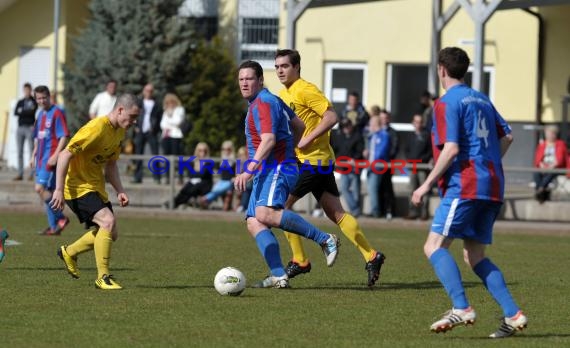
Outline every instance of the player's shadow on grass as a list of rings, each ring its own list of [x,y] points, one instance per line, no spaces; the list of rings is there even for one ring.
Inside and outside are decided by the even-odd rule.
[[[149,289],[158,289],[177,290],[193,289],[206,288],[214,288],[212,287],[214,286],[210,285],[196,284],[198,285],[135,285],[136,288]]]
[[[412,290],[423,289],[437,289],[442,288],[441,283],[434,281],[424,282],[404,283],[400,282],[396,283],[383,282],[381,281],[374,286],[370,288],[365,284],[350,283],[329,285],[317,286],[298,286],[292,285],[292,289],[303,290],[344,290],[367,291],[403,290],[412,289]],[[469,288],[483,286],[480,282],[463,282],[464,288]]]
[[[525,339],[548,338],[563,338],[570,337],[570,333],[538,333],[534,334],[527,331],[529,330],[525,330],[521,332],[517,332],[514,336],[499,340],[501,341],[505,339],[509,341],[515,339]],[[447,336],[446,338],[448,339],[465,341],[466,340],[473,340],[488,341],[493,340],[488,337],[484,336],[474,336],[468,337],[460,336],[462,337],[456,336]]]
[[[11,270],[26,271],[61,271],[66,269],[62,267],[9,267],[5,269],[9,271]],[[132,268],[113,268],[113,271],[133,271],[136,269]],[[97,270],[95,267],[81,267],[80,270],[92,271]]]

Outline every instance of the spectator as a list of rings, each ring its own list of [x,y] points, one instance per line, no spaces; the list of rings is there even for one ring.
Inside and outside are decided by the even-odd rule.
[[[181,205],[189,203],[190,199],[197,198],[206,194],[212,189],[213,177],[212,179],[213,174],[211,168],[202,168],[203,160],[210,158],[210,150],[208,144],[200,141],[196,146],[194,153],[195,158],[193,162],[194,169],[190,176],[189,180],[174,198],[174,209]],[[165,207],[169,207],[169,202],[164,202]]]
[[[359,131],[354,128],[352,121],[348,118],[343,118],[340,123],[340,130],[333,131],[331,141],[336,158],[343,157],[347,157],[351,158],[352,169],[351,173],[345,174],[341,174],[341,193],[352,215],[356,217],[361,216],[361,184],[360,175],[356,173],[354,166],[354,160],[363,159],[364,140]]]
[[[105,91],[98,93],[92,102],[89,109],[89,114],[91,120],[96,117],[108,115],[112,111],[116,101],[116,80],[109,80],[106,85]]]
[[[433,110],[433,97],[430,92],[426,90],[421,94],[420,99],[420,108],[419,112],[422,117],[422,126],[429,132],[431,132],[431,128],[433,124],[432,116]]]
[[[348,102],[345,109],[341,115],[341,119],[349,119],[352,123],[357,131],[362,135],[366,133],[369,120],[369,116],[366,110],[360,101],[360,97],[358,93],[352,90],[348,96]]]
[[[386,128],[383,128],[379,116],[371,116],[369,124],[368,146],[363,155],[365,155],[371,163],[377,160],[389,161],[390,141],[390,135]],[[391,168],[382,168],[382,164],[378,164],[376,167],[376,172],[370,169],[368,172],[368,178],[367,182],[368,188],[368,194],[370,205],[370,212],[372,217],[380,217],[380,186],[382,182],[382,178],[388,174]],[[378,173],[384,171],[382,174]]]
[[[392,180],[392,170],[391,169],[386,171],[385,175],[382,175],[382,180],[380,186],[380,208],[381,214],[385,214],[387,220],[391,220],[393,216],[395,208],[395,195]],[[395,159],[399,151],[399,144],[398,135],[395,129],[390,126],[390,120],[391,116],[388,110],[381,110],[379,117],[381,123],[381,127],[387,131],[389,135],[390,143],[389,156],[388,161]]]
[[[213,187],[212,190],[205,195],[200,200],[200,204],[203,209],[207,209],[208,205],[219,197],[223,196],[223,211],[229,211],[232,209],[233,191],[233,183],[235,175],[236,163],[235,152],[233,143],[231,140],[227,140],[222,143],[221,154],[220,156],[222,160],[218,171],[220,174],[220,178]]]
[[[246,211],[248,206],[250,197],[252,192],[253,184],[252,180],[247,183],[246,190],[243,192],[237,192],[237,197],[239,204],[237,208],[236,207],[236,212],[242,212]],[[236,171],[239,172],[243,171],[244,165],[248,159],[248,154],[247,149],[244,145],[238,149],[237,154],[237,158],[239,163],[236,167]]]
[[[167,93],[163,100],[163,107],[164,111],[160,123],[160,127],[162,131],[162,145],[163,155],[167,156],[172,155],[182,155],[182,147],[183,133],[181,127],[185,119],[185,111],[181,104],[180,99],[173,93]],[[166,183],[170,185],[170,176],[168,172],[167,175]],[[182,176],[179,172],[179,183],[182,184]]]
[[[143,87],[143,96],[142,100],[141,113],[134,128],[135,149],[135,153],[141,155],[145,153],[145,147],[148,142],[152,155],[158,155],[159,151],[158,142],[158,136],[161,130],[162,107],[155,99],[153,95],[154,89],[153,84],[149,83]],[[133,183],[142,183],[143,175],[143,171],[142,160],[137,160],[133,181]],[[153,174],[155,183],[160,184],[160,174]]]
[[[545,126],[544,133],[545,139],[539,143],[536,150],[534,164],[536,168],[549,169],[566,168],[567,150],[565,142],[558,139],[558,127],[554,125]],[[550,192],[548,186],[559,174],[551,173],[546,173],[536,172],[534,173],[535,189],[535,199],[541,204],[545,201],[550,199]]]
[[[54,209],[50,203],[56,184],[56,179],[55,175],[58,156],[65,147],[69,138],[69,133],[64,112],[58,107],[50,102],[50,92],[48,87],[40,85],[35,88],[34,95],[39,107],[38,117],[34,129],[35,144],[31,158],[31,165],[36,169],[36,175],[35,190],[44,204],[48,222],[48,227],[39,234],[47,236],[52,236],[59,235],[69,222],[69,218],[66,217],[61,210]]]
[[[35,100],[32,96],[32,87],[30,83],[25,83],[23,86],[24,97],[17,102],[14,113],[16,117],[18,117],[17,142],[18,156],[18,175],[12,180],[19,181],[23,180],[24,172],[24,146],[26,142],[28,143],[29,153],[31,156],[34,146],[33,131],[36,118],[36,113],[38,106]],[[29,182],[33,180],[33,170],[31,169],[30,173],[28,177]]]
[[[405,154],[407,159],[412,160],[421,160],[421,164],[428,164],[432,157],[431,140],[430,133],[424,128],[422,123],[423,119],[422,115],[417,114],[413,116],[412,125],[414,126],[414,130],[405,147]],[[422,204],[418,207],[413,205],[410,200],[409,211],[406,219],[412,220],[418,218],[426,221],[429,217],[429,192],[422,197]],[[410,192],[413,192],[423,184],[427,177],[429,170],[425,169],[418,169],[414,172],[410,172],[409,176],[410,182]]]

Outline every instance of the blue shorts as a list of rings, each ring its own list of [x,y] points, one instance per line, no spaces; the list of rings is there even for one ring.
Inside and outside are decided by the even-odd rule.
[[[41,185],[47,190],[52,191],[55,189],[56,180],[56,176],[55,167],[53,171],[49,171],[44,168],[45,169],[42,169],[36,170],[36,184]]]
[[[431,231],[450,238],[470,239],[485,244],[492,244],[492,239],[493,225],[502,207],[502,203],[488,200],[477,200],[453,198],[443,198],[435,213],[431,228]]]
[[[296,165],[292,164],[287,164],[258,174],[253,178],[253,186],[246,214],[246,218],[255,216],[255,208],[259,206],[264,206],[282,209],[290,193],[294,188],[298,179],[298,170]]]

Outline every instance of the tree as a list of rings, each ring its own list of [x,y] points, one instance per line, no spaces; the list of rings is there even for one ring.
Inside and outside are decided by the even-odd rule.
[[[183,94],[182,100],[194,127],[186,139],[187,153],[193,153],[193,149],[198,142],[203,141],[207,142],[216,153],[224,140],[232,140],[236,146],[244,145],[245,141],[244,131],[245,105],[240,93],[237,81],[237,67],[231,54],[220,39],[215,38],[210,43],[203,40],[199,42],[190,60],[190,76],[192,83],[192,88],[188,94]]]
[[[134,1],[92,0],[89,6],[91,18],[82,33],[74,39],[74,55],[71,63],[64,65],[64,79],[65,85],[64,94],[71,127],[76,129],[88,120],[88,108],[93,97],[102,90],[109,79],[117,80],[119,92],[139,93],[146,82],[153,82],[156,91],[162,94],[174,90],[180,94],[189,92],[191,87],[189,58],[197,40],[193,35],[189,19],[178,16],[178,10],[183,0],[142,0]]]

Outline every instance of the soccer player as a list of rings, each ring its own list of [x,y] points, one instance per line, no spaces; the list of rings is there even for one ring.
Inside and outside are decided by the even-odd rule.
[[[109,270],[112,243],[118,238],[116,220],[105,187],[106,179],[116,191],[118,203],[123,207],[128,205],[129,199],[122,185],[116,161],[119,157],[126,129],[135,123],[139,113],[139,104],[136,97],[130,93],[119,96],[113,109],[108,115],[92,119],[73,136],[68,145],[59,155],[57,172],[56,185],[51,204],[56,209],[63,209],[64,200],[79,219],[90,230],[72,244],[61,246],[58,251],[58,255],[64,262],[68,273],[74,278],[79,278],[79,271],[77,267],[77,258],[79,254],[94,249],[98,275],[95,284],[97,288],[105,290],[118,290],[122,288],[114,279]]]
[[[273,288],[289,288],[288,277],[282,263],[277,240],[271,231],[271,227],[276,227],[296,233],[313,240],[321,246],[329,267],[333,265],[338,254],[338,240],[336,236],[322,232],[292,211],[283,209],[289,192],[296,183],[298,176],[294,151],[295,144],[299,141],[304,128],[303,122],[276,96],[263,87],[263,70],[260,64],[254,61],[244,61],[239,68],[238,77],[241,94],[248,102],[248,110],[245,122],[245,129],[249,158],[242,173],[235,178],[234,185],[239,192],[245,192],[248,181],[253,177],[253,188],[246,214],[247,228],[256,243],[270,270],[270,275],[253,287]]]
[[[283,100],[298,116],[305,123],[306,128],[297,146],[296,152],[301,170],[299,181],[289,196],[285,205],[286,210],[292,208],[295,202],[310,192],[321,205],[329,219],[338,225],[347,238],[358,248],[365,260],[365,268],[368,274],[368,286],[373,286],[378,279],[385,258],[383,253],[372,248],[363,233],[356,219],[351,215],[344,211],[339,198],[340,194],[337,187],[333,172],[335,156],[330,144],[330,129],[337,123],[338,117],[332,105],[316,86],[306,81],[300,77],[300,56],[297,50],[284,49],[276,51],[275,66],[278,78],[286,88],[281,91],[279,95]],[[297,235],[285,233],[291,247],[293,256],[286,269],[288,276],[292,278],[300,274],[310,272],[311,265],[303,247],[301,240]]]
[[[4,251],[5,246],[5,242],[9,237],[8,232],[4,229],[3,228],[0,232],[0,261],[1,263],[4,258],[5,254],[5,249]]]
[[[463,81],[470,63],[466,52],[457,47],[448,47],[440,51],[438,59],[438,75],[446,94],[435,102],[432,134],[435,165],[425,181],[412,195],[412,203],[417,206],[433,185],[438,182],[441,202],[436,211],[424,248],[425,253],[452,302],[453,308],[431,326],[433,332],[445,332],[459,325],[473,324],[476,319],[475,311],[470,305],[465,294],[459,269],[448,249],[455,238],[463,239],[464,260],[481,280],[494,299],[502,308],[504,315],[503,323],[497,331],[491,334],[491,339],[510,336],[527,326],[527,318],[514,301],[507,287],[502,272],[485,255],[485,247],[492,242],[492,231],[495,220],[501,208],[504,191],[504,176],[502,168],[502,159],[513,139],[510,127],[497,111],[487,96],[466,86]]]
[[[35,190],[44,203],[48,221],[48,227],[39,234],[49,236],[60,235],[62,231],[69,222],[69,218],[63,215],[62,211],[55,210],[51,207],[50,202],[52,198],[52,193],[55,187],[55,179],[56,167],[58,156],[65,146],[69,137],[69,133],[65,115],[62,109],[51,103],[50,92],[48,87],[41,85],[34,89],[35,98],[39,108],[38,117],[33,129],[34,146],[30,162],[30,167],[35,168],[36,174]]]

